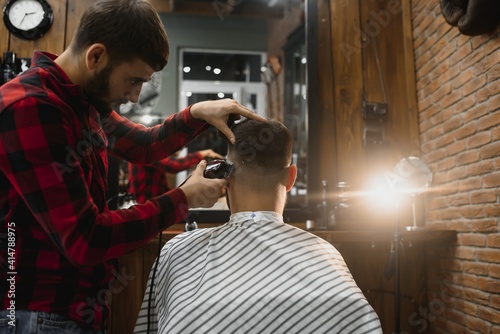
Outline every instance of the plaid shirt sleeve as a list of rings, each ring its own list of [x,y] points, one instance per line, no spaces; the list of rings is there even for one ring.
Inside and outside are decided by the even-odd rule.
[[[134,123],[113,111],[102,123],[102,127],[110,140],[110,148],[112,153],[132,163],[150,163],[161,160],[169,156],[185,145],[209,127],[207,123],[199,121],[193,118],[189,107],[181,112],[173,114],[164,121],[164,123],[148,128],[141,124]]]
[[[196,152],[194,153],[190,153],[183,157],[170,156],[164,159],[152,163],[151,166],[161,171],[169,173],[177,173],[183,171],[192,167],[199,163],[203,158],[200,152]]]
[[[118,257],[142,246],[152,237],[168,226],[183,219],[188,210],[186,198],[180,189],[175,189],[144,203],[126,210],[108,211],[105,200],[107,165],[105,142],[106,138],[99,125],[89,124],[92,136],[86,140],[78,137],[82,130],[73,110],[62,110],[64,103],[58,103],[45,99],[27,97],[3,110],[0,132],[0,167],[16,195],[21,197],[36,220],[58,249],[69,261],[78,266],[95,265]],[[154,129],[146,129],[113,113],[106,119],[111,120],[104,129],[114,142],[113,151],[121,156],[144,162],[165,157],[176,150],[207,126],[191,117],[189,108],[167,119],[164,124]],[[95,172],[88,168],[100,170]]]

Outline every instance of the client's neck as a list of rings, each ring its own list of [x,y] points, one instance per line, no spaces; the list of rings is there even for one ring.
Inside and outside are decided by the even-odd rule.
[[[283,214],[284,207],[285,201],[286,193],[280,194],[276,192],[274,193],[266,193],[244,192],[234,194],[234,196],[230,196],[230,207],[231,215],[238,212],[251,211],[253,212],[258,211],[271,211]]]

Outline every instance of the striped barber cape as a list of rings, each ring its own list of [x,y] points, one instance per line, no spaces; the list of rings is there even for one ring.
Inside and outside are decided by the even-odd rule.
[[[282,216],[274,212],[242,212],[231,215],[229,222],[216,228],[199,229],[176,236],[162,248],[152,290],[150,295],[152,269],[134,333],[147,333],[149,319],[149,333],[266,333],[356,333],[382,333],[378,317],[353,279],[341,255],[331,244],[312,234],[284,223]]]

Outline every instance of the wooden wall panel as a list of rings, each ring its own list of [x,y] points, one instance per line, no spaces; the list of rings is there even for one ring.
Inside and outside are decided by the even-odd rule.
[[[0,57],[3,57],[3,52],[7,51],[8,50],[9,36],[7,32],[7,30],[2,21],[0,24]]]
[[[31,58],[35,50],[42,50],[57,54],[61,53],[64,49],[64,38],[66,22],[66,0],[48,0],[48,2],[52,7],[54,14],[54,19],[53,24],[47,34],[36,40],[30,41],[20,39],[12,35],[8,35],[9,43],[9,50],[16,52],[17,58]]]
[[[148,0],[155,8],[159,13],[171,13],[174,9],[174,0]]]
[[[359,42],[359,35],[356,29],[360,27],[359,16],[359,2],[350,0],[332,0],[330,10],[332,19],[331,26],[333,73],[334,88],[333,92],[335,99],[334,109],[335,117],[335,126],[337,141],[337,164],[339,181],[347,182],[353,187],[358,188],[361,174],[365,169],[362,140],[361,94],[362,90],[361,54],[357,52],[348,52],[347,48],[356,46]]]
[[[373,180],[384,182],[384,176],[393,170],[399,160],[410,155],[419,155],[418,128],[411,29],[411,17],[409,1],[379,0],[356,1],[344,0],[318,0],[318,44],[318,63],[315,76],[318,88],[315,96],[309,91],[309,98],[313,106],[309,108],[310,122],[310,132],[314,139],[310,148],[311,165],[319,164],[309,176],[309,188],[313,205],[318,202],[321,195],[321,179],[327,179],[331,208],[338,204],[338,182],[346,182],[349,186],[348,192],[349,208],[336,210],[336,229],[356,229],[375,226],[392,229],[395,221],[395,210],[389,211],[376,206],[366,194]],[[389,110],[387,121],[364,120],[362,109],[364,91],[367,100],[371,102],[387,102]],[[383,144],[372,144],[364,141],[364,132],[375,128],[384,138]],[[406,202],[403,212],[404,225],[412,225],[405,222],[410,216]],[[380,77],[384,81],[385,94],[384,98]]]
[[[65,47],[69,46],[75,30],[82,14],[95,0],[68,0],[67,23],[65,39],[64,43]]]

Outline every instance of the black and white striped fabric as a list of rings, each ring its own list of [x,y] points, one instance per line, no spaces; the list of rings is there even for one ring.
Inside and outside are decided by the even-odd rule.
[[[229,222],[219,227],[196,230],[179,235],[167,242],[161,251],[150,303],[151,274],[134,333],[147,333],[149,304],[150,333],[281,333],[356,333],[382,333],[378,317],[354,281],[341,255],[331,244],[312,234],[284,223],[281,215],[274,212],[242,212],[231,215]]]

